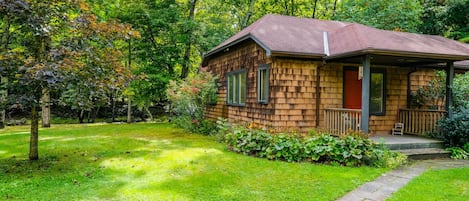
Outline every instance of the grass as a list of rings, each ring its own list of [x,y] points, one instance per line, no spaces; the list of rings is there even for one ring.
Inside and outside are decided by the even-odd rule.
[[[416,200],[435,201],[442,201],[446,200],[457,201],[465,201],[469,200],[469,168],[456,168],[458,169],[438,170],[434,170],[426,172],[422,175],[412,180],[408,185],[393,194],[389,201],[406,201],[404,200],[412,201]]]
[[[49,129],[40,129],[39,161],[31,162],[27,160],[29,138],[28,127],[10,127],[0,132],[0,200],[218,200],[334,200],[360,185],[377,177],[387,170],[367,167],[340,167],[302,163],[289,163],[256,158],[242,155],[231,152],[214,138],[193,134],[188,134],[168,124],[154,124],[88,125],[56,125]]]

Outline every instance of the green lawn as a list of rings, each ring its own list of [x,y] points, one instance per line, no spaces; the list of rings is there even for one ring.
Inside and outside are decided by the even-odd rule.
[[[469,168],[456,168],[458,169],[439,170],[435,170],[427,172],[411,181],[408,185],[393,194],[389,201],[414,201],[418,200],[433,201],[469,201]]]
[[[0,132],[0,200],[215,200],[334,200],[363,183],[381,175],[386,169],[363,167],[358,168],[340,167],[302,163],[290,163],[254,158],[230,152],[214,138],[193,134],[188,134],[167,124],[137,124],[129,125],[62,125],[40,130],[40,161],[30,163],[27,159],[29,138],[28,127],[10,127]]]

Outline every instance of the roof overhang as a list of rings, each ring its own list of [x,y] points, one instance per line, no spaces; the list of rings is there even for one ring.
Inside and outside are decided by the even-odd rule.
[[[361,63],[361,57],[364,55],[372,55],[372,63],[376,64],[385,65],[399,66],[418,65],[424,65],[460,61],[467,60],[469,59],[469,55],[460,55],[438,54],[418,52],[398,51],[389,50],[371,49],[365,49],[328,56],[324,58],[327,61],[337,61],[355,63]]]
[[[266,55],[269,56],[272,54],[270,48],[254,36],[252,34],[248,34],[235,40],[225,45],[218,47],[216,47],[205,54],[203,55],[202,64],[204,65],[210,57],[216,54],[221,52],[228,51],[230,47],[234,46],[243,42],[250,39],[252,40],[266,51]]]
[[[241,43],[250,39],[252,40],[262,48],[266,51],[266,55],[269,56],[284,57],[299,58],[320,59],[322,60],[327,55],[323,54],[318,54],[299,52],[291,52],[281,51],[271,50],[268,46],[261,42],[261,41],[251,34],[247,35],[227,44],[220,47],[217,47],[210,51],[206,53],[203,57],[202,64],[205,65],[208,59],[214,55],[222,52],[229,51],[229,48]]]

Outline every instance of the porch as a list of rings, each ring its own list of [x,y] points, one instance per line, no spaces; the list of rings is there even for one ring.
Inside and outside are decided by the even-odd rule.
[[[399,122],[404,124],[404,133],[419,136],[424,136],[429,133],[433,132],[437,132],[437,123],[439,119],[443,118],[446,114],[446,112],[441,110],[433,110],[411,109],[398,109],[398,116]],[[326,108],[324,113],[325,127],[326,131],[327,131],[333,135],[340,135],[352,131],[361,131],[360,125],[362,124],[362,111],[359,109],[331,108]],[[392,126],[386,129],[391,133]]]

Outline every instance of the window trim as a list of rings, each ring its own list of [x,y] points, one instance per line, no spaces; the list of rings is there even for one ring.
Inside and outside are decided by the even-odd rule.
[[[259,65],[257,72],[257,90],[256,88],[257,99],[258,103],[263,104],[268,104],[269,100],[269,95],[270,89],[269,91],[270,85],[270,64],[261,64],[263,65]],[[261,99],[261,86],[263,86],[261,82],[261,75],[261,71],[266,71],[266,76],[265,80],[262,80],[262,81],[266,82],[266,89],[264,89],[264,93],[265,99]]]
[[[383,108],[382,106],[382,111],[378,112],[372,112],[370,107],[370,115],[379,116],[384,116],[386,115],[386,111],[387,87],[386,88],[387,82],[387,73],[386,69],[378,68],[376,69],[371,69],[371,73],[378,73],[383,75],[383,81],[382,98],[382,102]],[[370,106],[371,108],[371,90],[370,92],[369,98]],[[371,76],[370,78],[370,88],[371,86]]]
[[[245,69],[240,69],[238,70],[232,71],[226,74],[226,81],[227,85],[226,92],[226,99],[225,101],[226,105],[235,106],[246,106],[247,96],[247,88],[248,90],[247,83],[247,70]],[[230,76],[237,77],[239,80],[238,76],[233,76],[236,75],[241,75],[239,74],[244,74],[245,76],[244,84],[245,88],[244,93],[244,103],[233,103],[235,102],[230,103],[229,100],[229,83],[230,79],[229,78]],[[239,99],[241,99],[241,86],[240,84],[238,88],[239,92]],[[237,98],[234,95],[233,100]],[[237,87],[235,86],[234,86],[232,87]],[[234,91],[236,91],[235,89]]]

